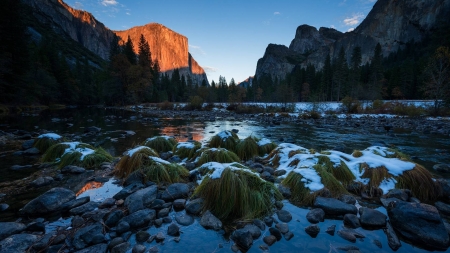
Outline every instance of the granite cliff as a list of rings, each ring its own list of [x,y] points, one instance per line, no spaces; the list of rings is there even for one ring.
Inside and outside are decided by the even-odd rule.
[[[295,66],[305,67],[310,63],[320,70],[323,66],[323,62],[328,54],[333,58],[337,57],[339,51],[342,46],[346,53],[347,60],[349,60],[352,50],[357,46],[361,47],[363,64],[370,62],[374,48],[378,42],[382,47],[383,56],[387,56],[396,51],[408,42],[419,42],[427,36],[439,25],[443,23],[449,23],[448,15],[450,14],[450,0],[419,0],[415,1],[403,0],[378,0],[362,23],[352,32],[342,33],[334,29],[321,27],[318,31],[314,26],[302,25],[297,28],[296,34],[289,47],[270,44],[267,48],[264,55],[257,63],[256,75],[257,79],[266,73],[273,78],[283,79]]]
[[[91,14],[85,11],[73,9],[61,0],[21,0],[31,7],[33,16],[41,23],[50,28],[60,36],[72,39],[96,55],[105,60],[109,59],[111,41],[113,40],[115,33],[126,40],[128,34],[133,39],[136,53],[140,34],[143,33],[150,46],[153,60],[158,59],[162,72],[168,72],[169,74],[176,68],[180,68],[180,74],[191,75],[194,82],[201,84],[203,80],[208,81],[204,70],[195,60],[188,51],[188,39],[184,36],[175,32],[164,26],[159,24],[149,24],[144,26],[134,27],[128,30],[115,32],[109,29]]]
[[[129,35],[133,43],[135,52],[138,52],[138,44],[141,34],[145,37],[149,44],[153,61],[157,59],[159,63],[161,71],[171,74],[174,69],[179,69],[181,75],[191,75],[194,83],[201,85],[202,81],[204,80],[208,83],[205,71],[200,66],[191,55],[188,50],[188,38],[160,24],[155,23],[151,23],[143,26],[137,26],[124,31],[114,31],[121,39],[119,43],[124,43]]]

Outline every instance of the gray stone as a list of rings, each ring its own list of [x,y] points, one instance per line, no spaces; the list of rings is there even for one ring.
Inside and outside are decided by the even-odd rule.
[[[285,233],[289,232],[289,227],[287,223],[279,223],[274,226],[283,234],[287,234]]]
[[[170,211],[170,208],[164,208],[162,209],[158,212],[158,213],[157,217],[160,218],[162,218],[167,217]]]
[[[191,214],[196,215],[200,214],[201,211],[203,207],[203,202],[205,201],[201,198],[196,198],[198,199],[195,199],[186,204],[186,208],[185,206],[186,212]]]
[[[51,243],[51,245],[56,245],[64,243],[65,239],[66,241],[67,236],[64,234],[59,234],[58,236],[54,237],[54,238]]]
[[[235,230],[232,235],[232,238],[234,241],[238,246],[239,247],[244,250],[244,252],[249,249],[253,243],[253,238],[251,234],[248,230],[242,229],[237,229],[239,230]]]
[[[71,223],[72,227],[77,228],[77,227],[81,227],[85,222],[85,221],[82,217],[78,216],[74,216],[76,217],[73,217]]]
[[[154,246],[149,249],[149,253],[158,253],[159,252],[159,248],[156,246]]]
[[[125,199],[130,195],[140,189],[144,188],[144,185],[141,183],[133,183],[124,188],[112,197],[117,200],[124,199]]]
[[[354,243],[355,241],[356,243],[356,237],[353,233],[348,230],[339,230],[337,233],[340,237],[346,240]]]
[[[320,228],[315,224],[311,225],[310,225],[305,228],[305,232],[313,238],[314,238],[319,234],[320,230]]]
[[[222,222],[217,218],[208,210],[202,215],[202,217],[200,221],[200,225],[201,225],[207,229],[220,230],[222,227]]]
[[[162,217],[163,223],[171,223],[172,222],[172,218],[170,217],[164,217],[163,219]]]
[[[173,208],[177,210],[181,210],[185,208],[186,200],[184,199],[176,199],[173,203]]]
[[[97,223],[92,225],[84,227],[78,230],[75,234],[72,242],[73,246],[77,249],[82,249],[86,247],[91,244],[93,244],[95,236],[99,234],[102,234],[103,228],[101,224]]]
[[[284,235],[285,240],[288,241],[294,237],[294,234],[293,233],[289,231],[290,232],[288,232],[285,234]]]
[[[394,230],[389,221],[386,224],[386,228],[383,229],[383,230],[386,235],[388,240],[388,244],[391,249],[395,251],[397,250],[401,247],[401,243]]]
[[[269,236],[265,236],[263,239],[264,243],[265,243],[269,246],[273,245],[277,240],[277,238],[276,237],[272,235],[267,235]]]
[[[173,236],[179,236],[180,232],[179,233],[179,228],[176,224],[172,223],[173,224],[169,225],[167,232],[168,235]]]
[[[74,252],[77,253],[106,253],[107,251],[108,245],[104,243],[102,244],[97,244],[81,250]]]
[[[32,147],[34,148],[30,148],[22,152],[24,153],[21,154],[28,156],[30,156],[39,155],[40,151],[36,148]]]
[[[443,250],[447,249],[449,242],[449,236],[437,209],[433,206],[420,203],[412,203],[400,201],[398,202],[392,203],[388,209],[388,214],[392,225],[395,229],[399,233],[414,244],[422,245],[429,248]]]
[[[161,198],[166,201],[172,201],[176,199],[189,197],[188,196],[189,194],[189,188],[187,184],[181,183],[176,183],[169,185],[163,193],[162,192]]]
[[[146,247],[144,245],[140,244],[136,244],[136,246],[135,244],[132,250],[132,253],[144,253],[146,251]]]
[[[27,140],[22,143],[22,149],[25,150],[29,149],[33,147],[35,141],[33,139],[31,140]]]
[[[387,216],[379,211],[373,209],[362,207],[359,209],[360,217],[360,221],[361,225],[365,228],[373,229],[377,229],[385,227],[386,223]]]
[[[130,230],[130,226],[128,222],[124,221],[120,221],[117,226],[116,229],[116,231],[119,235],[129,231]]]
[[[125,253],[130,247],[131,246],[130,243],[126,242],[124,242],[122,243],[117,245],[111,249],[111,253]]]
[[[333,236],[334,234],[335,229],[336,231],[336,225],[332,225],[330,226],[329,226],[325,232],[328,234]]]
[[[163,223],[163,219],[156,219],[154,222],[155,227],[160,227]]]
[[[280,169],[281,170],[276,170],[274,173],[274,175],[278,177],[286,174],[287,173],[286,170]]]
[[[356,228],[361,227],[361,225],[358,217],[354,214],[345,214],[343,219],[344,223],[345,226],[351,228]]]
[[[38,188],[41,187],[49,185],[54,182],[54,179],[51,177],[46,176],[44,177],[40,177],[32,181],[29,185],[32,187]]]
[[[91,244],[97,244],[101,243],[105,241],[105,236],[103,234],[99,233],[99,234],[94,235],[92,239]]]
[[[326,215],[334,215],[338,216],[347,214],[348,213],[357,215],[357,210],[356,206],[344,203],[344,202],[331,198],[317,197],[314,203],[314,207],[319,208],[320,208],[324,211]]]
[[[151,221],[155,219],[156,215],[156,211],[151,209],[144,209],[138,211],[123,218],[120,220],[128,222],[131,228],[136,228],[145,226]]]
[[[322,222],[324,221],[325,213],[321,208],[316,208],[311,210],[307,213],[306,218],[310,223],[317,223]]]
[[[194,223],[194,218],[191,216],[187,214],[181,213],[182,214],[178,214],[175,216],[175,220],[177,221],[177,223],[183,226],[188,226]]]
[[[136,241],[140,243],[147,241],[150,237],[150,234],[146,231],[140,231],[136,233]]]
[[[270,227],[269,230],[270,234],[276,237],[277,241],[281,240],[282,236],[281,232],[276,228]]]
[[[281,210],[277,211],[277,216],[280,221],[284,222],[288,222],[292,220],[292,216],[288,211],[284,210]]]
[[[408,201],[411,194],[410,190],[400,189],[392,189],[386,194],[386,198],[396,198],[404,201]]]
[[[22,215],[34,216],[48,214],[53,212],[60,211],[62,206],[66,203],[76,198],[75,193],[69,189],[61,188],[53,188],[36,198],[32,200],[23,207],[20,211]]]
[[[271,227],[273,223],[274,222],[273,217],[265,217],[264,219],[264,223],[269,227]]]
[[[103,202],[99,204],[98,208],[100,209],[109,208],[115,205],[115,201],[117,201],[113,198],[108,198],[103,201]]]
[[[87,212],[93,211],[93,210],[97,208],[99,204],[96,202],[91,201],[87,203],[75,208],[70,209],[70,211],[69,211],[71,215],[81,215]]]
[[[109,244],[108,246],[108,250],[109,248],[110,250],[116,246],[124,242],[124,239],[121,237],[117,237],[113,239],[112,239]]]
[[[441,214],[448,216],[450,216],[450,205],[447,204],[440,201],[439,201],[434,204],[434,205]]]
[[[352,195],[344,194],[345,195],[341,195],[338,199],[343,202],[347,204],[355,205],[356,203],[356,199]]]
[[[109,227],[114,227],[119,221],[121,219],[125,216],[124,215],[122,210],[114,210],[108,215],[105,221],[105,225]]]
[[[80,167],[71,165],[67,165],[61,169],[61,173],[66,174],[81,174],[87,171],[85,170],[87,169]]]
[[[242,229],[249,231],[252,236],[253,239],[258,239],[261,235],[261,230],[256,226],[252,224],[248,224]]]
[[[27,252],[27,249],[40,239],[40,237],[35,235],[25,234],[16,234],[10,236],[5,239],[0,241],[0,253],[20,253]]]
[[[253,224],[257,226],[260,230],[265,230],[266,226],[264,222],[259,219],[254,219],[253,222]]]
[[[67,202],[63,205],[61,209],[64,211],[68,211],[69,210],[83,205],[89,202],[91,197],[87,196],[85,197],[84,197],[72,200],[72,201]]]
[[[157,193],[157,187],[158,186],[154,185],[152,186],[138,190],[130,195],[126,198],[124,204],[128,209],[130,214],[143,209],[151,205],[152,202],[156,199]]]
[[[20,233],[26,229],[26,227],[23,223],[11,222],[0,222],[0,241],[14,234],[16,234]]]
[[[162,232],[158,232],[155,238],[156,242],[160,242],[165,240],[165,236]]]
[[[162,209],[164,204],[165,204],[165,201],[161,199],[156,199],[150,204],[149,208],[153,209],[158,210]]]

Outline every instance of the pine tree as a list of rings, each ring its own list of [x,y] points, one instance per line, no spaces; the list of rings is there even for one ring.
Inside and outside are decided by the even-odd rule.
[[[143,34],[141,34],[138,47],[138,55],[139,65],[140,65],[145,68],[149,68],[153,67],[153,65],[151,57],[151,53],[149,45]]]
[[[127,58],[129,62],[133,65],[137,64],[136,63],[136,55],[134,51],[134,48],[133,43],[129,35],[128,38],[124,46],[123,52]]]
[[[372,100],[381,98],[382,85],[383,75],[383,68],[382,64],[383,58],[381,46],[378,42],[375,48],[373,56],[371,61],[370,68],[369,82],[368,93],[369,97],[368,98]]]

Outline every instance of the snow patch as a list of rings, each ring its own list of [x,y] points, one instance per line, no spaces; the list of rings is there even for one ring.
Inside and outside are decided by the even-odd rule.
[[[151,150],[152,149],[146,146],[139,146],[135,148],[128,151],[124,152],[123,156],[124,154],[124,156],[127,155],[131,157],[133,156],[133,154],[143,149],[147,149]]]
[[[45,134],[39,135],[38,138],[46,138],[50,139],[57,140],[63,137],[55,133],[47,133]]]

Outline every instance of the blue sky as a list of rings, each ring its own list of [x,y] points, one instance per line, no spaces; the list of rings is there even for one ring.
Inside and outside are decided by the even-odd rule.
[[[356,27],[366,16],[372,8],[376,0],[211,0],[67,0],[64,1],[72,7],[90,12],[101,22],[111,29],[116,30],[125,30],[134,26],[142,25],[153,22],[159,23],[187,37],[189,42],[189,50],[196,60],[206,71],[209,81],[218,81],[220,74],[229,82],[233,77],[237,83],[255,74],[257,60],[263,56],[266,48],[269,43],[289,45],[295,34],[296,29],[299,25],[306,24],[317,27],[332,27],[343,32]]]

